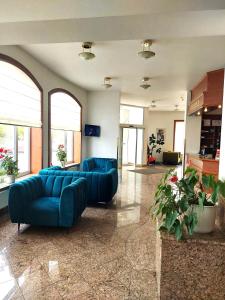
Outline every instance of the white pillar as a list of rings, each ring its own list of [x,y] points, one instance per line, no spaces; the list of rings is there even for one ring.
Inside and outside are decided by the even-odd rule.
[[[221,135],[220,153],[219,170],[219,179],[221,179],[225,180],[225,89],[224,89],[223,93],[223,97],[222,114],[222,118]],[[224,82],[224,87],[225,85],[225,80]]]

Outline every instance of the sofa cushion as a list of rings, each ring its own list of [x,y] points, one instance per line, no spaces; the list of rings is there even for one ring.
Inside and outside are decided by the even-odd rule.
[[[60,198],[58,197],[41,197],[31,202],[30,203],[28,208],[29,212],[28,217],[30,214],[31,218],[30,223],[34,225],[54,226],[59,225],[59,210]]]

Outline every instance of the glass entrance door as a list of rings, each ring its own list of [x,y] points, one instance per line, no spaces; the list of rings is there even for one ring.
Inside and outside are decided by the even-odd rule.
[[[123,133],[122,136],[123,143],[122,148],[122,165],[142,165],[143,151],[143,129],[141,128],[122,128]]]

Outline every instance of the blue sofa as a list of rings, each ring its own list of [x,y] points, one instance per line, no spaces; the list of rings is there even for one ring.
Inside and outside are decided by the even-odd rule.
[[[69,227],[73,226],[81,215],[85,208],[87,203],[87,180],[83,178],[77,178],[72,173],[68,176],[56,176],[52,175],[48,176],[44,175],[38,175],[13,184],[10,188],[9,193],[9,212],[12,223],[19,223],[43,226]]]
[[[68,176],[73,176],[81,178],[86,178],[88,183],[87,192],[87,205],[93,205],[99,203],[106,203],[110,202],[113,198],[117,191],[118,185],[118,173],[116,168],[110,168],[109,170],[101,171],[86,171],[88,172],[80,171],[82,172],[76,171],[65,171],[59,167],[51,167],[42,170],[38,173],[41,175]],[[108,166],[109,169],[109,163]],[[83,166],[84,168],[84,163]]]
[[[82,165],[82,170],[88,172],[100,172],[104,173],[114,168],[117,169],[117,160],[112,158],[99,158],[93,157],[84,159]]]

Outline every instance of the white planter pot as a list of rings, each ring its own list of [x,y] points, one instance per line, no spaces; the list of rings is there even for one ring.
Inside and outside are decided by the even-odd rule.
[[[213,231],[215,226],[216,212],[216,206],[204,206],[204,208],[203,209],[197,205],[193,205],[193,210],[197,215],[198,222],[194,230],[194,232],[199,233],[209,233]]]
[[[65,161],[60,161],[61,167],[64,168],[65,166]]]
[[[5,178],[5,182],[9,184],[11,184],[15,182],[15,177],[16,179],[15,175],[6,175]]]

